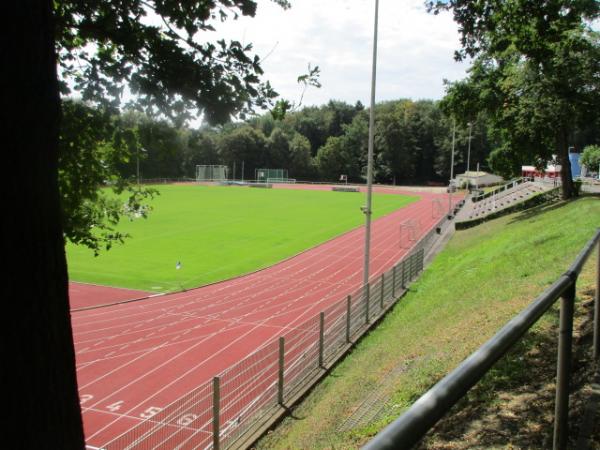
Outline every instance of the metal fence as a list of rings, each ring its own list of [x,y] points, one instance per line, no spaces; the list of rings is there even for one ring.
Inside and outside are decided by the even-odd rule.
[[[527,177],[519,177],[501,185],[501,186],[486,193],[483,193],[472,197],[472,202],[475,203],[485,199],[502,193],[508,190],[526,182],[531,181],[531,179]]]
[[[408,449],[415,445],[455,403],[459,401],[522,336],[560,298],[560,315],[553,445],[554,450],[566,449],[568,440],[568,416],[571,369],[574,305],[577,279],[586,261],[597,246],[598,250],[598,267],[596,275],[593,350],[595,359],[600,360],[600,228],[582,250],[567,272],[558,279],[552,285],[524,310],[507,324],[492,338],[472,354],[455,369],[415,402],[403,415],[389,425],[363,448],[367,450]]]
[[[269,342],[241,361],[172,403],[150,418],[144,421],[102,447],[106,450],[179,448],[195,448],[208,449],[243,448],[249,445],[294,403],[303,395],[352,347],[353,343],[393,306],[404,291],[423,269],[426,252],[433,244],[447,218],[443,217],[426,235],[422,236],[415,248],[389,270],[367,285],[338,301],[298,327],[289,330],[278,339]]]

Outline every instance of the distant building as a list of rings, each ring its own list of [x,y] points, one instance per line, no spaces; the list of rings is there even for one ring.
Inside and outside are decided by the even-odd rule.
[[[456,183],[458,188],[468,182],[470,186],[488,186],[502,183],[504,181],[502,177],[496,175],[481,171],[470,171],[456,176]]]
[[[521,172],[523,177],[538,178],[560,178],[561,167],[560,165],[548,164],[545,169],[538,169],[534,166],[522,166]]]
[[[541,178],[560,178],[561,165],[548,162],[546,168],[541,170],[536,168],[535,166],[522,166],[522,177]],[[579,163],[580,154],[571,150],[573,147],[569,148],[569,162],[570,160],[572,179],[581,176],[581,167]],[[554,155],[553,160],[557,159]]]

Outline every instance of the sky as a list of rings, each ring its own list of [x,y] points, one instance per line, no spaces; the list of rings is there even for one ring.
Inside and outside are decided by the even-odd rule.
[[[297,76],[308,72],[308,65],[320,67],[322,88],[309,88],[304,95],[303,106],[326,104],[330,99],[341,100],[353,104],[359,99],[367,107],[370,102],[375,0],[291,0],[292,8],[285,10],[268,0],[258,0],[258,9],[255,18],[244,17],[219,24],[216,33],[219,37],[238,40],[244,44],[253,43],[255,52],[263,59],[262,65],[266,77],[283,98],[298,103],[303,89],[297,82]],[[376,102],[401,98],[420,99],[441,99],[444,94],[444,79],[454,81],[466,77],[467,64],[453,61],[453,52],[460,47],[457,27],[449,13],[435,15],[427,13],[423,0],[380,0]]]

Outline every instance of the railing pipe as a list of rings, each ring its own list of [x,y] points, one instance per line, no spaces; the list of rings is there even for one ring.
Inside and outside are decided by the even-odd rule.
[[[600,228],[581,251],[568,271],[563,275],[519,314],[510,321],[493,337],[473,353],[454,370],[421,397],[401,416],[389,425],[364,447],[365,450],[375,450],[409,448],[416,444],[433,425],[484,376],[494,363],[502,357],[554,303],[559,297],[563,297],[561,304],[561,338],[557,371],[557,400],[556,411],[555,448],[564,448],[568,436],[565,421],[565,411],[568,416],[568,390],[570,355],[572,339],[572,320],[577,276],[597,243],[600,247]],[[600,269],[598,269],[596,296],[600,287]],[[599,306],[596,301],[595,313],[597,318]]]
[[[389,425],[363,448],[367,450],[406,449],[417,443],[422,437],[457,401],[461,399],[476,382],[481,379],[497,360],[501,358],[510,347],[519,340],[522,336],[572,283],[571,277],[561,276],[557,281],[520,314],[514,318],[494,336],[414,403],[404,414]]]

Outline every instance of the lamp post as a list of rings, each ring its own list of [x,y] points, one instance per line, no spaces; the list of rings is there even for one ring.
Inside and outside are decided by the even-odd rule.
[[[466,173],[467,171],[467,177],[470,170],[470,159],[471,145],[472,133],[472,129],[473,123],[471,122],[468,123],[469,130],[468,147],[467,164],[467,168]]]
[[[456,121],[457,120],[453,119],[453,126],[452,145],[451,158],[450,177],[448,189],[448,218],[451,219],[452,217],[452,190],[454,185],[453,182],[454,157],[455,149]]]
[[[139,155],[140,153],[140,149],[143,153],[147,153],[147,150],[141,147],[138,147],[137,150],[136,154],[137,166],[137,180],[138,188],[140,185],[140,159]]]
[[[379,0],[375,0],[374,32],[372,64],[371,94],[370,103],[369,130],[368,152],[367,173],[367,191],[366,206],[362,208],[365,215],[365,241],[364,256],[363,285],[365,289],[368,284],[369,280],[370,245],[371,225],[372,203],[373,154],[374,140],[374,113],[375,103],[376,81],[377,45],[378,21]]]

